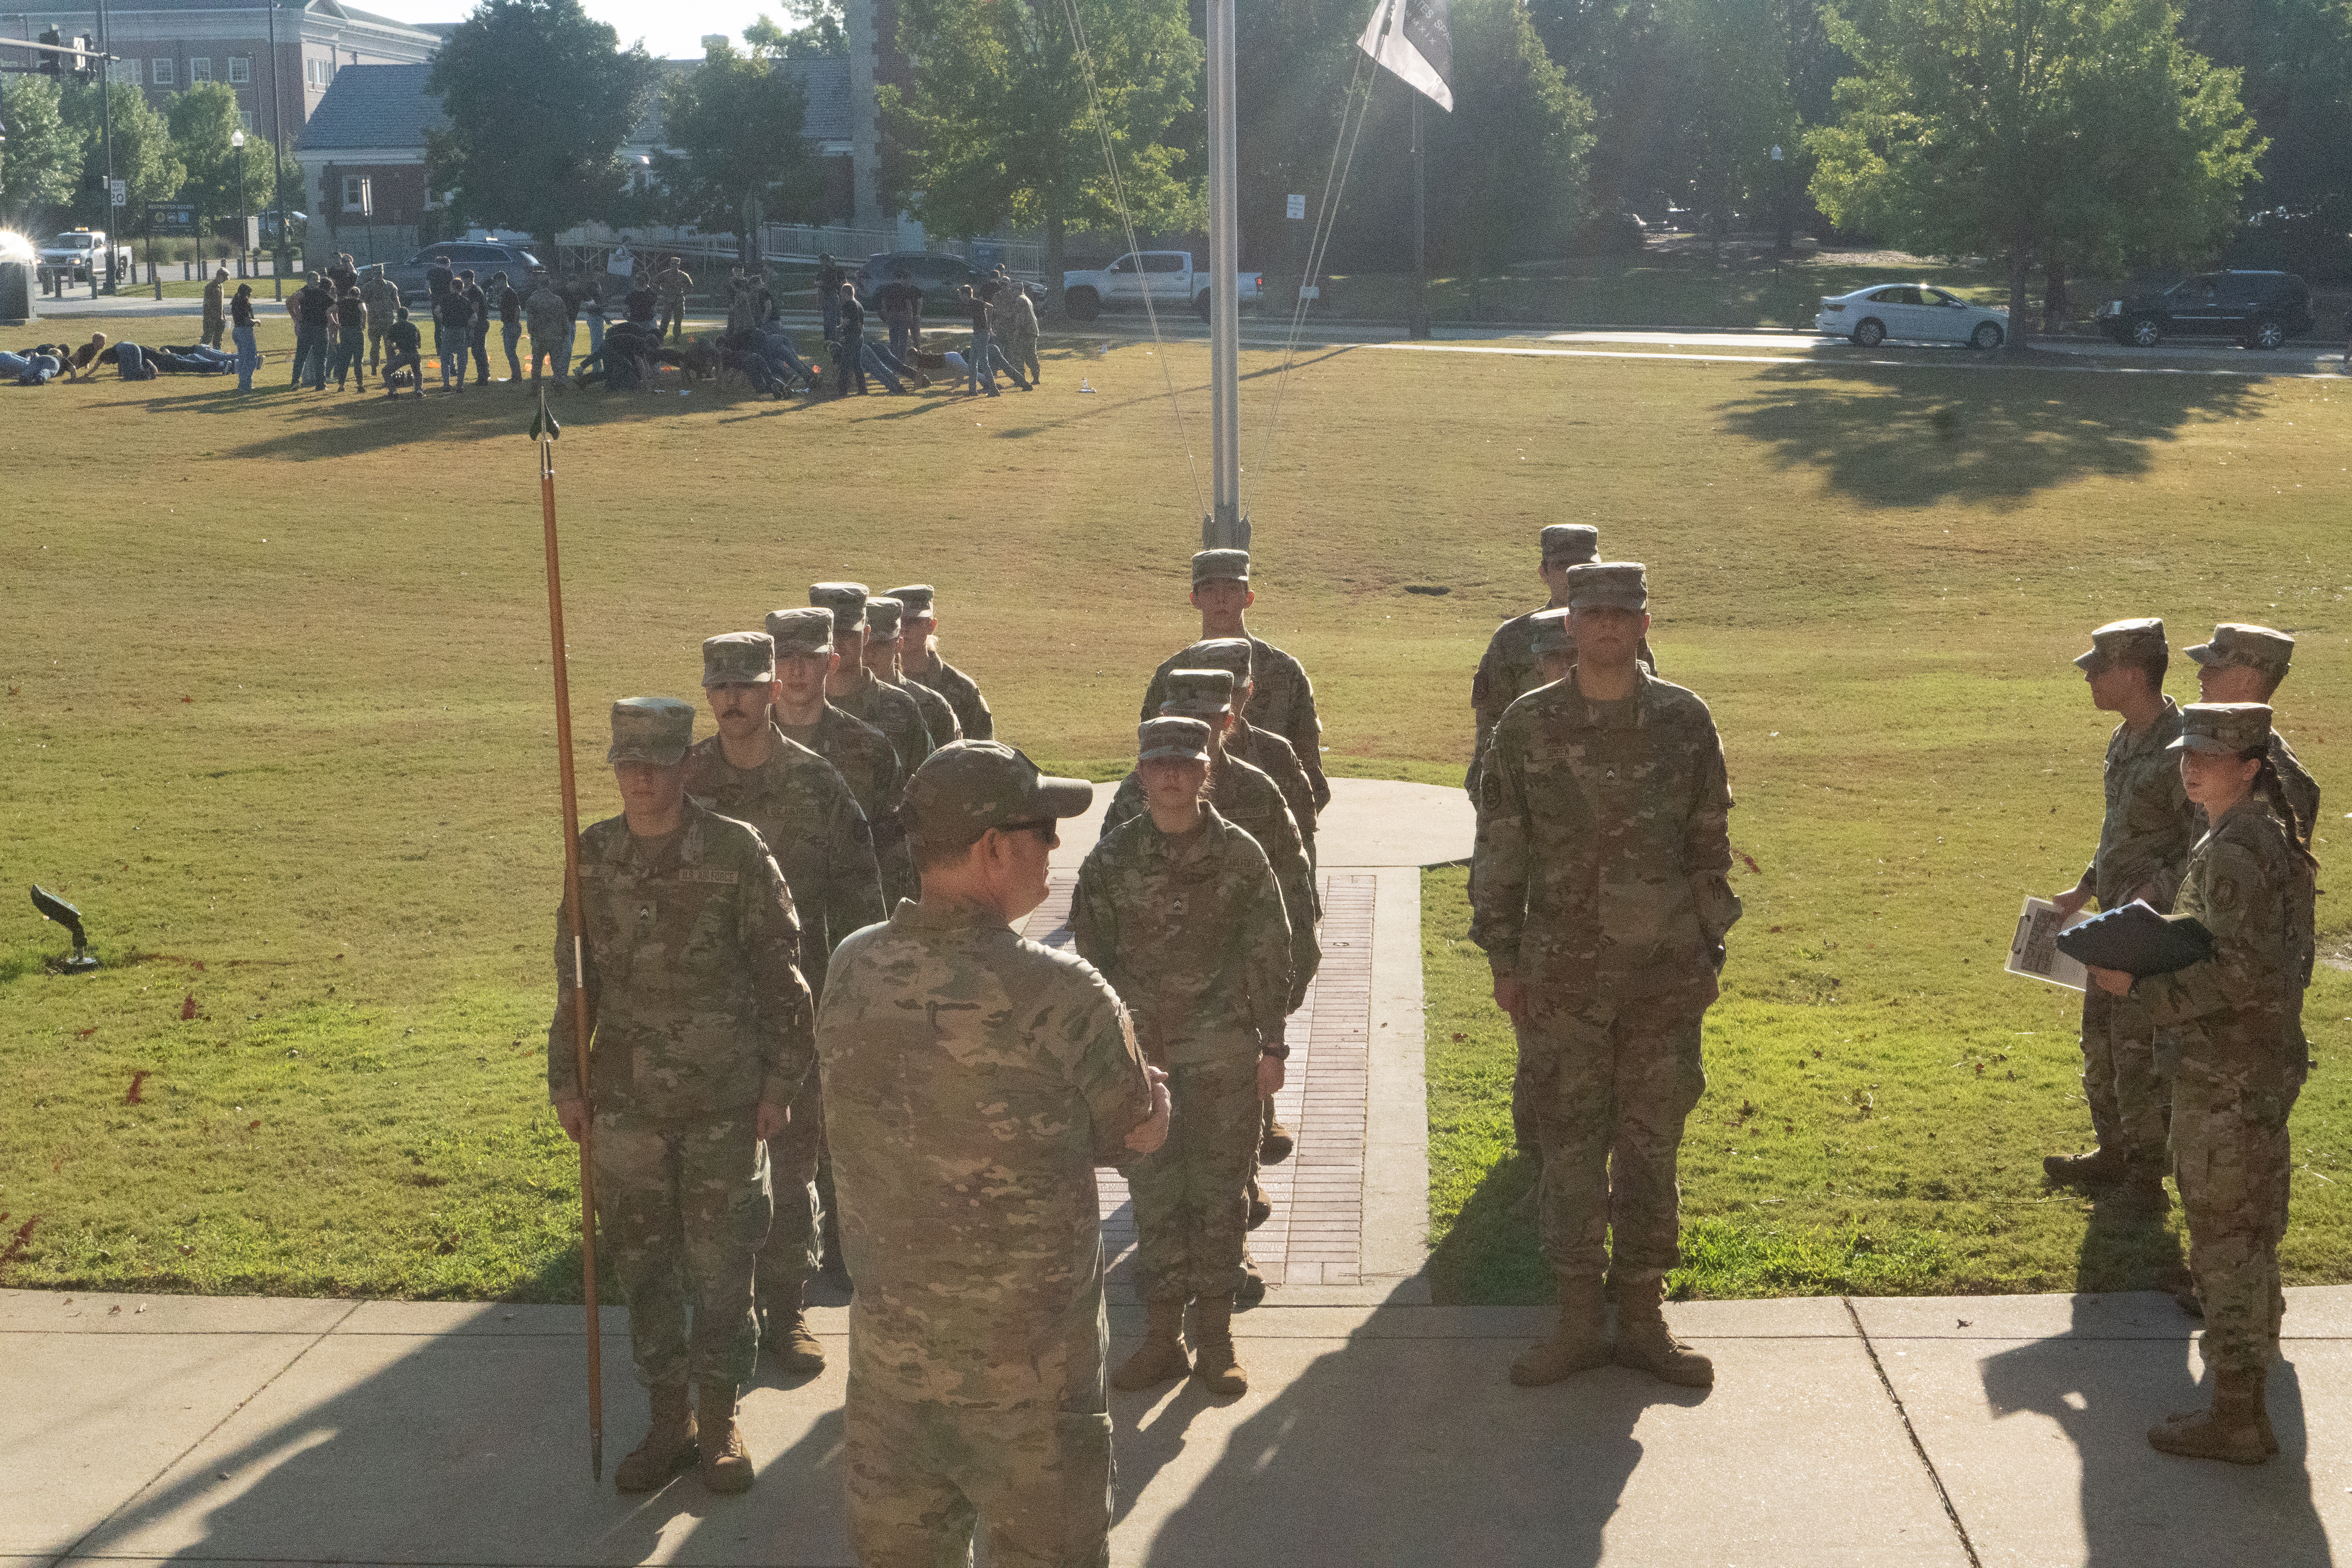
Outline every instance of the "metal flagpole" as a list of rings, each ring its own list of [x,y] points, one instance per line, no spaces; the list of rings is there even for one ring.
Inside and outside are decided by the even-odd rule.
[[[1203,520],[1203,548],[1249,548],[1250,525],[1240,500],[1238,429],[1238,272],[1234,0],[1207,0],[1209,158],[1208,180],[1211,268],[1211,349],[1213,462],[1213,512]]]
[[[589,1110],[579,1142],[583,1289],[585,1301],[592,1473],[600,1485],[602,1471],[602,1384],[593,1158],[593,1104],[590,1100],[590,1041],[589,993],[584,966],[583,908],[581,885],[578,810],[561,587],[552,447],[561,428],[548,412],[544,389],[541,390],[539,416],[530,431],[540,444],[540,467],[565,858],[565,901],[572,937],[574,1028],[577,1079],[583,1102]]]

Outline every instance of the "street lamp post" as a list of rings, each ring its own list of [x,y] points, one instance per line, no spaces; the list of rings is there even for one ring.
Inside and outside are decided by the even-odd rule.
[[[238,275],[241,279],[247,276],[248,259],[246,244],[247,216],[246,162],[243,156],[246,141],[244,132],[240,129],[232,132],[231,144],[237,168],[239,218],[237,236],[239,242],[239,260]]]

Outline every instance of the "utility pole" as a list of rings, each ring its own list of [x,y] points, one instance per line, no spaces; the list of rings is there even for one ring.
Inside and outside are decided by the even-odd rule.
[[[110,137],[110,105],[113,54],[110,46],[110,29],[106,0],[97,0],[96,7],[99,29],[102,160],[104,163],[106,185],[107,279],[105,292],[113,295],[118,289],[117,245],[120,225],[113,207],[114,182]],[[127,216],[127,202],[120,210]]]
[[[283,189],[282,94],[279,84],[279,62],[275,24],[278,8],[277,0],[265,0],[268,12],[269,80],[272,103],[273,175],[274,201],[278,225],[272,272],[273,299],[282,299],[282,279],[289,250]]]
[[[1413,170],[1415,223],[1412,299],[1408,323],[1408,336],[1414,339],[1429,339],[1432,335],[1425,255],[1425,156],[1424,95],[1417,90],[1412,94],[1412,153]]]

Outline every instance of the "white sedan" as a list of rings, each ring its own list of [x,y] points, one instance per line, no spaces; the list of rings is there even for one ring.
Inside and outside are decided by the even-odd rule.
[[[1888,339],[1939,342],[1963,342],[1983,352],[1999,348],[2008,336],[2008,311],[1973,305],[1946,290],[1924,284],[1876,285],[1837,297],[1822,297],[1815,328],[1823,334],[1847,337],[1861,347],[1874,347]]]

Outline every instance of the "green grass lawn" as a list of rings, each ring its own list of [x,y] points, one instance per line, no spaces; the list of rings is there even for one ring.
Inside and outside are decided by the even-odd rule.
[[[1693,1290],[2049,1288],[2138,1279],[2168,1246],[2039,1190],[2038,1155],[2081,1142],[2067,997],[1995,973],[2019,896],[2071,883],[2094,837],[2105,731],[2065,662],[2098,621],[2156,612],[2179,631],[2258,617],[2304,637],[2284,724],[2329,794],[2326,887],[2341,868],[2352,577],[2339,543],[2352,394],[2334,383],[1957,369],[1954,355],[1881,369],[1436,355],[1369,349],[1304,355],[1266,449],[1274,356],[1244,354],[1245,484],[1256,527],[1258,630],[1301,656],[1318,682],[1334,770],[1454,782],[1468,742],[1467,678],[1495,622],[1529,604],[1537,527],[1583,520],[1652,568],[1664,669],[1707,697],[1726,734],[1747,910],[1709,1035],[1712,1084],[1685,1152]],[[109,969],[79,980],[47,973],[63,937],[22,902],[0,928],[0,1238],[10,1285],[562,1299],[572,1290],[573,1157],[544,1109],[541,1064],[560,862],[536,471],[523,398],[498,385],[416,404],[285,390],[282,357],[244,399],[225,378],[7,389],[0,476],[20,508],[0,547],[0,862],[84,905]],[[1201,508],[1184,441],[1206,439],[1205,346],[1087,348],[1049,342],[1045,391],[978,403],[936,395],[803,405],[716,395],[562,398],[559,460],[572,666],[587,816],[614,809],[598,732],[613,696],[693,690],[701,637],[757,623],[821,577],[939,584],[946,652],[986,686],[1003,736],[1054,766],[1123,771],[1139,686],[1195,626],[1183,600]],[[1431,879],[1433,1196],[1439,1279],[1454,1300],[1540,1295],[1498,1096],[1509,1053],[1444,872]],[[2321,1068],[2297,1112],[2294,1278],[2352,1279],[2340,1194],[2347,982],[2328,971],[2309,1012]],[[2331,895],[2320,924],[2338,950],[2348,921]],[[291,330],[265,317],[263,345],[283,355]]]

